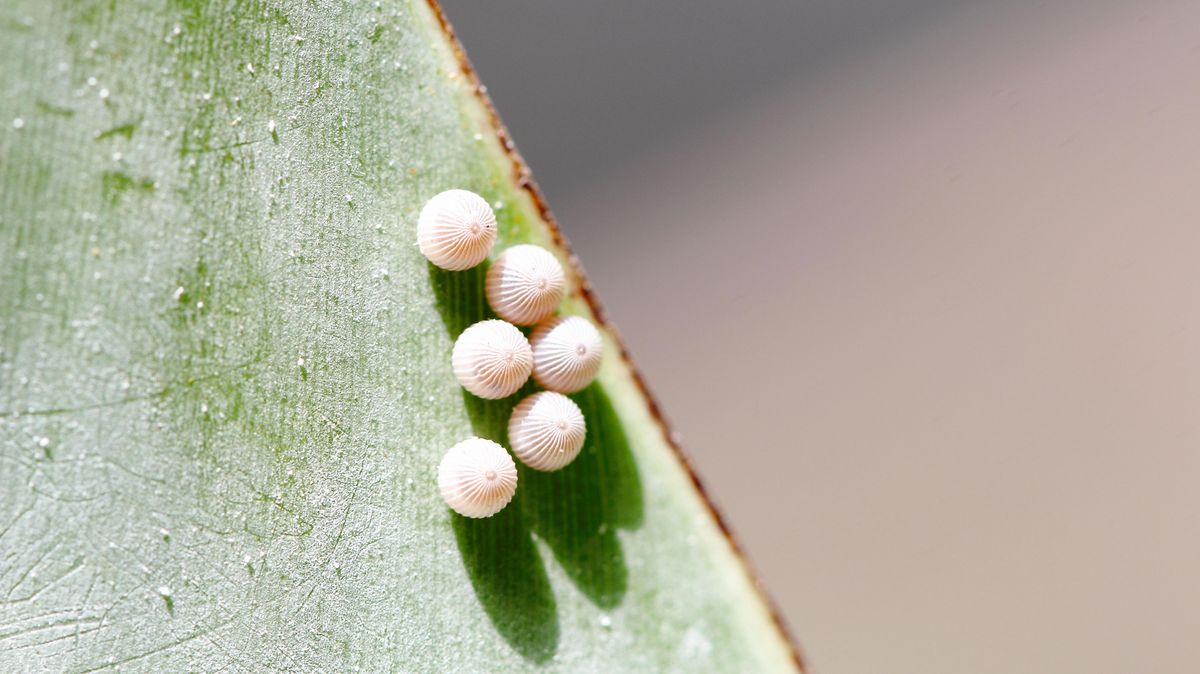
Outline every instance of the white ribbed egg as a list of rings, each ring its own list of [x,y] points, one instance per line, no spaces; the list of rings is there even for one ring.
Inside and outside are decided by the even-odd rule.
[[[448,451],[438,466],[438,485],[442,496],[448,506],[465,517],[476,518],[490,517],[505,507],[511,501],[516,489],[518,476],[514,461],[502,446],[490,440],[472,437],[457,444]]]
[[[493,319],[476,323],[467,328],[456,340],[452,354],[452,367],[457,378],[463,387],[477,396],[487,399],[499,399],[511,395],[523,386],[530,376],[532,365],[532,354],[530,344],[519,330],[507,322]]]
[[[522,244],[506,249],[495,259],[488,272],[486,280],[486,295],[489,303],[498,316],[517,325],[532,325],[552,315],[557,308],[563,296],[565,281],[563,269],[553,254],[538,245]]]
[[[601,365],[603,350],[603,342],[597,329],[586,319],[574,315],[553,319],[539,326],[532,334],[530,339],[533,355],[533,377],[538,384],[547,389],[564,393],[573,393],[586,387],[596,375]]]
[[[439,193],[426,203],[418,218],[417,232],[420,251],[436,266],[451,271],[464,270],[478,265],[488,256],[495,242],[497,231],[496,219],[492,209],[482,197],[470,191],[459,189],[453,189]]]
[[[508,424],[508,436],[514,454],[524,463],[532,468],[543,471],[554,471],[563,468],[575,459],[583,445],[586,435],[586,426],[584,416],[574,401],[562,394],[550,391],[544,391],[527,396],[514,409]]]

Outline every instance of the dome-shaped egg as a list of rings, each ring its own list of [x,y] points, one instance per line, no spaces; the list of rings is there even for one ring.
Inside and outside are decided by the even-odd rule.
[[[479,322],[468,327],[455,342],[452,354],[452,366],[457,379],[465,389],[479,397],[487,399],[499,399],[514,394],[529,378],[532,366],[532,356],[530,344],[516,327],[504,321],[492,319]]]
[[[489,303],[498,316],[517,325],[532,325],[552,315],[557,308],[563,296],[565,281],[563,269],[553,254],[541,247],[529,244],[522,244],[506,249],[495,259],[488,272],[486,280],[486,294]]]
[[[586,319],[574,315],[553,319],[539,326],[530,337],[533,356],[533,377],[538,384],[547,389],[564,393],[573,393],[586,387],[596,375],[600,367],[603,353],[603,342],[598,330]]]
[[[586,426],[584,416],[574,401],[562,394],[550,391],[544,391],[527,396],[514,409],[508,424],[508,436],[514,454],[524,463],[532,468],[543,471],[554,471],[563,468],[575,459],[583,445],[586,434]]]
[[[438,194],[427,202],[419,215],[417,228],[418,244],[421,252],[435,265],[445,270],[456,271],[467,269],[478,265],[488,256],[495,242],[497,231],[496,219],[492,209],[482,197],[470,191],[459,189],[452,189]]]
[[[511,501],[516,489],[518,476],[514,461],[502,446],[490,440],[474,437],[458,443],[448,451],[439,464],[437,477],[440,493],[448,506],[465,517],[476,518],[490,517],[505,507]]]

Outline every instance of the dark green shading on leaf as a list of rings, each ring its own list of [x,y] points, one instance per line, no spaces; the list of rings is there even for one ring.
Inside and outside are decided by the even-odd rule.
[[[636,527],[641,523],[643,506],[640,481],[629,443],[609,399],[598,383],[573,396],[588,422],[588,438],[577,460],[559,472],[545,473],[519,465],[518,498],[507,510],[519,507],[530,528],[553,550],[556,559],[581,592],[600,608],[611,608],[620,604],[627,590],[628,571],[616,529]],[[486,264],[463,272],[446,272],[430,265],[430,281],[447,330],[453,338],[472,323],[494,316],[487,305],[484,289]],[[502,400],[484,400],[463,391],[464,404],[476,434],[508,446],[507,421],[515,404],[538,388],[531,381],[518,394]],[[478,594],[491,614],[493,580],[471,573]],[[460,546],[469,570],[473,568],[460,530]],[[505,634],[514,647],[523,652],[522,646]],[[524,528],[514,534],[522,538],[528,534]]]
[[[136,178],[119,171],[107,171],[102,174],[102,190],[105,197],[111,204],[116,204],[125,193],[131,191],[139,191],[145,193],[154,192],[154,181],[148,178]]]
[[[620,604],[626,592],[628,570],[617,534],[617,528],[636,528],[641,522],[643,505],[640,481],[629,444],[608,398],[597,383],[575,396],[588,424],[587,440],[577,459],[561,471],[546,473],[520,466],[521,506],[535,533],[551,547],[557,560],[578,588],[598,606],[609,609]]]
[[[459,550],[477,596],[497,631],[516,651],[529,660],[540,663],[550,659],[557,649],[559,633],[556,605],[545,569],[519,509],[510,505],[495,516],[484,519],[472,519],[453,514],[453,525]]]
[[[486,261],[480,265],[466,270],[454,272],[443,270],[428,262],[430,283],[444,325],[451,339],[456,339],[467,327],[482,320],[496,318],[486,301],[485,284],[487,270],[490,266],[490,262]]]
[[[557,650],[559,631],[556,605],[546,572],[520,508],[521,493],[520,484],[514,502],[492,518],[476,520],[453,514],[453,523],[458,547],[476,595],[497,631],[511,647],[528,660],[541,663],[552,657]],[[429,263],[430,283],[449,337],[455,338],[471,324],[494,316],[487,304],[484,291],[487,264],[457,272],[448,272]],[[503,400],[483,400],[463,390],[464,403],[476,435],[503,443],[507,442],[505,428],[508,416],[526,390]]]

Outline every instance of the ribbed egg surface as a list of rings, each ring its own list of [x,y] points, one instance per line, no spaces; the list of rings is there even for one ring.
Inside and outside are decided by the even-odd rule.
[[[491,308],[503,319],[518,325],[532,325],[553,315],[562,299],[565,286],[565,277],[561,265],[552,253],[541,247],[529,244],[522,244],[506,249],[495,260],[489,269],[486,279],[486,295]]]
[[[513,394],[522,387],[529,377],[532,369],[532,354],[530,345],[523,334],[514,326],[504,321],[492,319],[479,322],[467,328],[456,341],[452,353],[452,368],[461,385],[473,394],[486,399],[499,399]]]
[[[515,494],[517,483],[517,473],[515,464],[505,449],[495,442],[480,438],[469,438],[452,447],[443,458],[438,467],[438,483],[441,494],[448,506],[465,517],[476,518],[490,517],[505,507]]]
[[[532,468],[543,471],[559,470],[572,462],[579,454],[586,436],[586,426],[584,416],[573,400],[559,393],[547,391],[533,394],[523,399],[513,411],[508,426],[509,441],[517,458]]]
[[[603,357],[603,341],[597,329],[586,319],[574,315],[550,320],[538,327],[530,337],[533,359],[533,377],[538,384],[547,389],[563,393],[573,393],[586,387],[598,373]]]
[[[475,193],[465,190],[453,189],[439,193],[427,202],[419,215],[417,228],[418,244],[421,253],[435,265],[448,271],[459,271],[479,265],[489,255],[497,236],[497,226],[494,212],[484,199]]]

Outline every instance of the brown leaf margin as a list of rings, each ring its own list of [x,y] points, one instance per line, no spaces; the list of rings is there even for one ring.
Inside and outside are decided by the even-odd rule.
[[[525,191],[549,229],[553,241],[567,256],[582,296],[603,328],[608,331],[618,345],[620,356],[629,371],[664,439],[686,472],[696,490],[742,566],[789,650],[794,663],[801,674],[808,671],[792,633],[754,568],[749,557],[724,517],[712,500],[655,398],[633,360],[617,329],[608,318],[579,260],[562,232],[528,166],[518,151],[507,129],[501,120],[492,101],[470,61],[461,42],[437,0],[426,0],[440,27],[471,90],[487,113],[492,127],[512,166],[512,178],[518,188]]]

